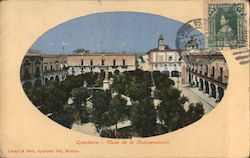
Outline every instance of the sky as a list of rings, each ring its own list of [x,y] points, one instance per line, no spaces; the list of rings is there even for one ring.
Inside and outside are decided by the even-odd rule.
[[[37,40],[31,47],[33,49],[39,50],[46,54],[71,54],[75,49],[82,48],[88,50],[91,52],[124,52],[143,53],[147,52],[151,49],[156,48],[159,37],[162,33],[165,39],[165,43],[172,49],[175,49],[175,40],[177,31],[182,25],[182,23],[168,18],[156,15],[136,12],[107,12],[105,13],[101,13],[84,16],[65,22],[49,30],[40,37]]]

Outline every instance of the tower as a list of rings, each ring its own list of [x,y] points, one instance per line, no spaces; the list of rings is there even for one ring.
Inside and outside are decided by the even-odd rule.
[[[165,46],[164,39],[163,35],[161,34],[158,41],[158,49],[161,50],[165,50]]]

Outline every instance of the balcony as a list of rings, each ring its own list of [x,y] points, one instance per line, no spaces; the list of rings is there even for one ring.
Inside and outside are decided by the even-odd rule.
[[[110,67],[114,68],[118,68],[118,66],[114,65]]]
[[[191,74],[194,74],[201,78],[211,82],[220,85],[218,86],[227,87],[228,76],[220,77],[222,78],[218,77],[219,78],[215,80],[214,75],[213,73],[209,78],[207,73],[204,73],[204,75],[195,73],[196,72],[191,72]]]

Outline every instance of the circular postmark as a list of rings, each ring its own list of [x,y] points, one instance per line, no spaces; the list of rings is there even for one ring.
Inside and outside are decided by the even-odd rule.
[[[176,38],[176,47],[179,54],[182,59],[187,63],[191,63],[198,62],[204,64],[208,64],[212,62],[219,57],[223,56],[222,55],[220,51],[223,47],[208,47],[208,31],[206,25],[207,27],[207,20],[202,19],[198,18],[199,19],[193,19],[182,25],[182,27],[178,30]]]

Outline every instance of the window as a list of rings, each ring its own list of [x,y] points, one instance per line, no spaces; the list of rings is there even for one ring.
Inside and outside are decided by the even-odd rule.
[[[84,62],[83,64],[83,60],[81,60],[81,66],[83,66]]]
[[[50,69],[53,70],[53,65],[51,65]]]
[[[159,55],[158,58],[158,62],[163,62],[163,55]]]
[[[168,60],[171,61],[172,60],[172,56],[169,56]]]
[[[123,59],[123,66],[127,65],[126,64],[125,59]]]
[[[47,71],[47,65],[44,66],[45,71]]]
[[[90,60],[90,65],[93,66],[93,60]]]
[[[104,59],[102,59],[101,63],[102,67],[105,63]]]
[[[116,64],[116,60],[114,58],[113,63],[114,67]]]

